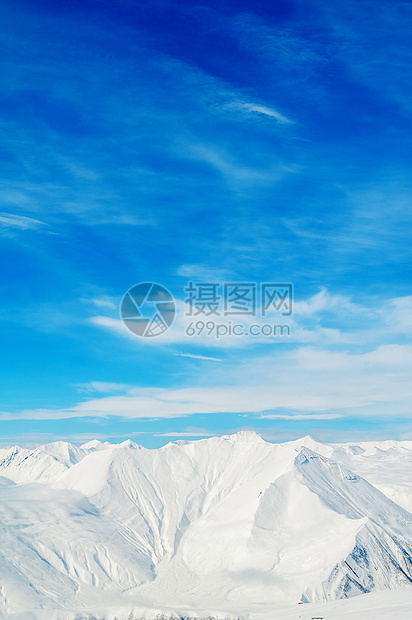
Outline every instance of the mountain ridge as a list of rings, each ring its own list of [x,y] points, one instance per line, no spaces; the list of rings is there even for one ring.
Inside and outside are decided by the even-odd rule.
[[[0,563],[1,584],[0,617],[37,607],[85,609],[99,602],[106,605],[112,600],[152,608],[154,603],[168,609],[221,609],[239,614],[244,610],[270,609],[281,604],[340,599],[378,590],[412,587],[412,515],[346,464],[394,464],[407,473],[412,451],[391,442],[379,452],[356,450],[355,444],[324,444],[307,437],[297,441],[272,444],[247,430],[233,435],[186,442],[172,442],[154,451],[129,441],[117,445],[90,442],[78,448],[60,441],[31,450],[14,448],[0,451],[0,475],[5,483],[0,485],[0,524],[3,535]],[[333,454],[342,457],[342,463],[332,459]],[[313,451],[308,445],[318,448],[323,454]]]

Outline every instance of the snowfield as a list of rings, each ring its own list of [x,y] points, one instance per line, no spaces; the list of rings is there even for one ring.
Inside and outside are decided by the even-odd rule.
[[[412,615],[412,497],[412,441],[345,444],[324,444],[308,438],[281,444],[267,443],[255,433],[243,431],[234,435],[189,442],[179,441],[151,451],[129,441],[116,445],[96,441],[77,447],[61,441],[31,450],[19,448],[0,449],[0,618],[49,620],[154,618],[159,614],[177,617],[253,618],[257,620],[304,620],[317,616],[332,620],[410,619]]]

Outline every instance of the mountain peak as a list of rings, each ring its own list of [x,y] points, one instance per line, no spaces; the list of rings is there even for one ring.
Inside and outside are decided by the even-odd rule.
[[[127,448],[140,450],[143,447],[138,444],[137,444],[130,439],[128,439],[116,445],[116,447],[121,448]]]
[[[260,435],[254,431],[247,430],[243,430],[231,435],[222,436],[222,439],[233,441],[241,443],[241,442],[248,443],[266,443],[264,439]]]
[[[81,445],[81,448],[86,449],[95,449],[101,446],[102,444],[99,440],[95,439]]]

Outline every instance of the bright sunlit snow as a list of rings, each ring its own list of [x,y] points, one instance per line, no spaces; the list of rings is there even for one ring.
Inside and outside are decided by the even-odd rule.
[[[45,445],[34,450],[15,448],[0,451],[1,590],[0,605],[2,617],[77,618],[76,613],[95,613],[98,618],[128,617],[131,612],[150,617],[159,613],[172,614],[297,618],[297,604],[303,619],[315,609],[333,610],[333,618],[343,618],[377,599],[379,591],[388,591],[379,605],[399,605],[398,619],[412,601],[412,514],[406,510],[411,504],[412,441],[329,445],[308,438],[281,444],[269,444],[251,431],[190,442],[179,441],[151,451],[129,441],[116,445],[91,442],[79,448],[63,442]],[[364,619],[386,618],[361,611]],[[356,596],[356,603],[340,601]]]

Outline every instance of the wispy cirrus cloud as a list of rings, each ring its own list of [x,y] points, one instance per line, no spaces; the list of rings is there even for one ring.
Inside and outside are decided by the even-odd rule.
[[[403,334],[412,335],[412,295],[396,298],[387,301],[381,311],[382,318],[385,322],[388,330],[389,329]]]
[[[294,122],[282,114],[275,109],[269,106],[261,105],[253,103],[239,103],[241,102],[232,104],[232,108],[237,108],[244,111],[263,115],[274,119],[281,124],[289,124]]]
[[[98,297],[81,300],[91,304],[97,307],[98,308],[104,308],[112,310],[116,310],[117,308],[116,300],[114,298],[110,298],[106,296],[101,296],[103,297]]]
[[[271,157],[268,163],[264,168],[248,164],[245,157],[239,160],[239,156],[216,144],[197,143],[190,141],[189,143],[183,144],[180,153],[182,157],[203,162],[210,166],[221,174],[229,183],[234,192],[240,191],[247,187],[268,186],[275,184],[284,177],[292,173],[292,170],[285,165]]]
[[[185,357],[194,359],[207,360],[212,361],[216,361],[218,362],[223,361],[222,358],[212,357],[203,355],[199,355],[187,353],[174,353],[173,355],[180,357]]]
[[[177,270],[176,274],[181,277],[196,281],[212,282],[221,281],[233,277],[233,273],[224,268],[213,268],[207,265],[200,263],[195,263],[191,264],[181,264]]]
[[[133,388],[133,386],[126,384],[111,382],[95,381],[91,381],[93,382],[82,384],[78,384],[74,386],[81,392],[91,393],[93,392],[102,393],[106,393],[110,394],[118,392],[124,393],[128,390]]]
[[[29,217],[21,215],[8,213],[0,212],[0,227],[7,228],[16,228],[22,230],[38,230],[47,225],[45,222]]]

